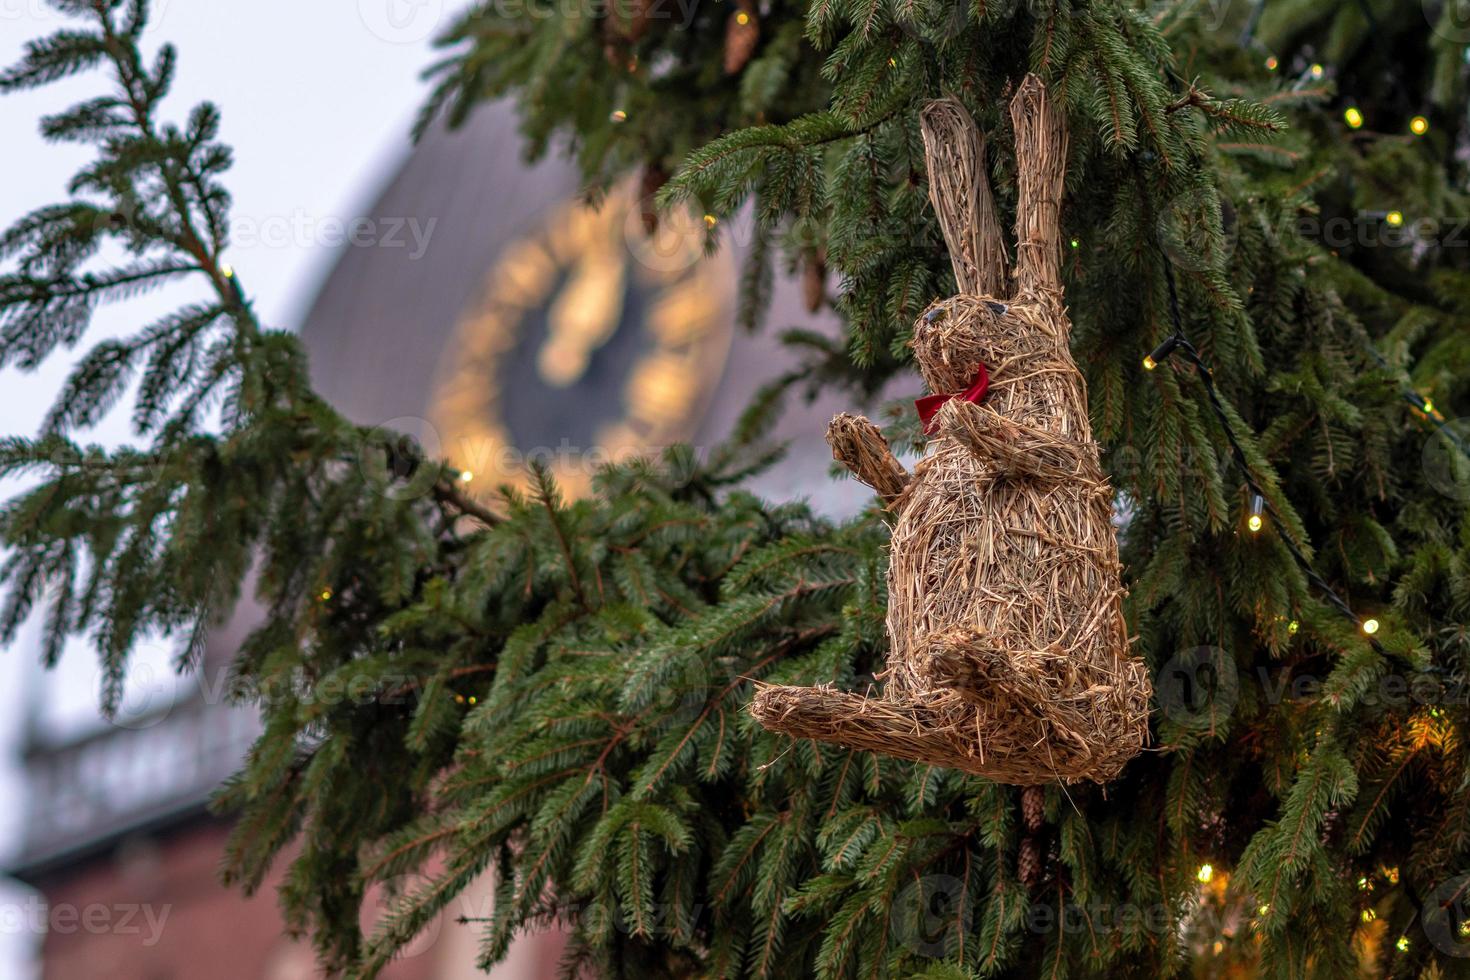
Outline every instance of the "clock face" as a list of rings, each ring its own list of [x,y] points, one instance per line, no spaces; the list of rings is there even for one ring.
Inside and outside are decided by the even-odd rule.
[[[483,494],[501,485],[524,486],[532,460],[548,464],[567,496],[587,494],[597,466],[691,438],[723,371],[731,334],[734,270],[727,254],[704,257],[702,230],[665,222],[653,237],[644,236],[635,195],[627,189],[609,196],[598,208],[574,202],[553,209],[542,228],[507,245],[486,275],[482,289],[455,328],[431,403],[431,420],[453,465],[473,474],[473,487]]]

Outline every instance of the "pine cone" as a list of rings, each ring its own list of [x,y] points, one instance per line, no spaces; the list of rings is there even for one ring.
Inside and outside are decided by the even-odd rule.
[[[754,0],[737,0],[737,10],[732,12],[727,22],[723,58],[724,71],[728,75],[737,74],[742,70],[754,54],[760,35],[759,25]]]
[[[624,4],[614,5],[604,22],[605,30],[614,36],[629,42],[636,42],[647,30],[651,16],[651,5],[648,0],[625,0]],[[627,59],[621,59],[614,64],[623,64]]]
[[[1018,857],[1017,872],[1017,877],[1026,888],[1034,890],[1041,878],[1042,870],[1042,856],[1039,841],[1034,837],[1026,837],[1021,843]]]
[[[656,162],[650,162],[645,167],[640,180],[639,197],[640,214],[646,235],[652,236],[657,230],[659,219],[655,201],[656,195],[669,178],[669,174]]]
[[[1028,786],[1023,789],[1021,796],[1021,808],[1024,828],[1030,835],[1034,835],[1042,828],[1044,821],[1044,790],[1038,786]]]
[[[826,287],[826,268],[823,253],[817,250],[813,250],[808,253],[804,264],[802,286],[805,306],[809,312],[816,313],[822,306],[825,299]]]

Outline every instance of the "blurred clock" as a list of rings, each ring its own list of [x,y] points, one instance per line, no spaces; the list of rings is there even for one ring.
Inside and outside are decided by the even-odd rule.
[[[703,256],[701,229],[667,221],[652,239],[644,235],[635,198],[626,189],[610,196],[598,207],[572,202],[553,209],[541,227],[504,248],[452,333],[430,403],[430,418],[452,463],[474,475],[474,486],[482,493],[503,484],[524,486],[531,460],[546,462],[569,497],[586,494],[597,465],[691,438],[722,375],[730,344],[734,272],[728,255]]]

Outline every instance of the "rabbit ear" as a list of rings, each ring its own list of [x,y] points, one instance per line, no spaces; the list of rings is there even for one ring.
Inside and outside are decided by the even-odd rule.
[[[1017,256],[1017,281],[1021,293],[1049,290],[1060,291],[1061,233],[1060,210],[1063,193],[1068,142],[1065,116],[1050,100],[1045,85],[1035,74],[1025,78],[1011,104],[1011,114],[1015,131],[1018,175]]]
[[[921,111],[920,120],[928,172],[930,198],[948,246],[959,290],[966,294],[999,297],[1005,293],[1007,278],[1007,256],[991,193],[985,157],[985,143],[974,122],[961,103],[950,97],[929,102]]]

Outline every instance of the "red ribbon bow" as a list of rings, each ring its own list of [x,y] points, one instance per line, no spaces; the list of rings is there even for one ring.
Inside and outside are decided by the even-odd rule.
[[[922,423],[924,433],[931,436],[935,434],[937,427],[937,414],[942,405],[955,398],[974,403],[980,403],[988,392],[989,378],[985,365],[980,363],[974,381],[965,391],[955,394],[932,394],[916,400],[915,405]]]

